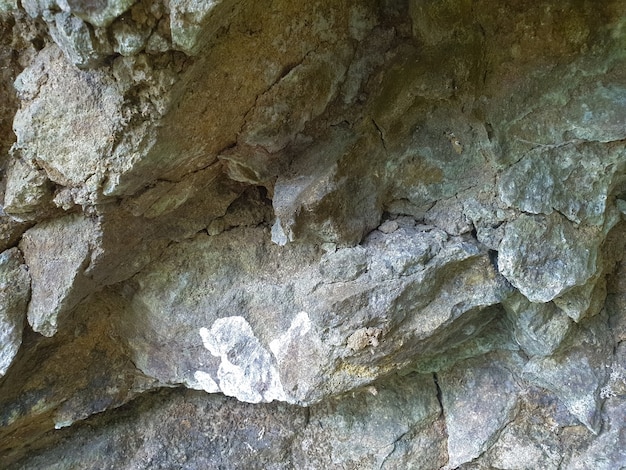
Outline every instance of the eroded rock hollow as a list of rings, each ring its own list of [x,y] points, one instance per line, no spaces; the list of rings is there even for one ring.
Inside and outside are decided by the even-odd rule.
[[[626,6],[622,0],[441,0],[269,1],[1,0],[0,5],[0,169],[0,460],[2,468],[369,469],[616,469],[626,467],[626,121]]]

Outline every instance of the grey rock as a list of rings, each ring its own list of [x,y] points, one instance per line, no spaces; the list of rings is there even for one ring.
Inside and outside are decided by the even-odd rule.
[[[432,376],[413,374],[405,378],[392,377],[369,388],[319,404],[309,409],[278,403],[250,405],[226,397],[181,389],[164,390],[138,398],[123,408],[112,411],[111,416],[100,414],[89,419],[84,440],[75,444],[78,426],[54,431],[49,436],[54,444],[49,451],[39,452],[41,441],[32,444],[36,450],[25,455],[14,467],[38,468],[53,460],[67,466],[132,468],[137,462],[157,468],[223,466],[227,468],[278,469],[334,467],[356,465],[371,467],[377,464],[386,469],[400,468],[437,469],[445,462],[444,432],[440,420],[440,409]],[[224,428],[223,420],[239,423],[237,428]],[[141,439],[136,436],[137,428],[143,429]],[[102,452],[102,447],[110,447],[110,452]],[[72,446],[80,451],[69,452]],[[413,446],[418,441],[423,447]],[[191,429],[203,429],[197,433]]]
[[[519,293],[505,300],[503,304],[508,313],[508,317],[512,325],[512,331],[515,339],[529,356],[548,356],[554,353],[562,343],[572,328],[572,320],[553,303],[531,303]]]
[[[170,4],[170,27],[173,46],[189,55],[195,55],[199,53],[202,47],[222,25],[227,23],[236,12],[238,8],[238,2],[226,0],[221,0],[206,2],[200,2],[193,0],[172,0]]]
[[[394,220],[388,220],[384,222],[377,229],[383,233],[388,234],[393,232],[399,228],[399,224]]]
[[[16,247],[0,253],[0,377],[4,376],[12,362],[22,342],[22,334],[25,322],[27,306],[30,296],[30,277],[20,252]]]
[[[0,12],[3,13],[11,12],[17,9],[17,1],[15,0],[2,0],[0,3]]]
[[[342,398],[321,403],[310,408],[309,415],[309,424],[294,443],[292,450],[292,461],[295,468],[310,469],[327,467],[332,468],[347,468],[354,466],[365,468],[393,468],[404,460],[411,462],[420,458],[401,443],[403,437],[410,433],[432,446],[427,456],[433,460],[424,462],[420,468],[437,469],[436,463],[442,459],[443,449],[437,445],[437,435],[429,432],[441,412],[432,376],[414,374],[401,380],[393,379],[369,387]]]
[[[593,316],[599,313],[603,308],[606,297],[606,289],[604,276],[596,275],[583,285],[574,287],[559,297],[555,298],[552,302],[557,306],[571,318],[575,321],[578,322],[584,318]]]
[[[436,226],[442,229],[447,233],[456,236],[471,232],[472,226],[464,212],[462,203],[463,199],[454,198],[437,201],[434,206],[425,213],[424,220],[427,224]]]
[[[94,2],[87,0],[57,0],[60,6],[68,9],[73,14],[96,26],[104,27],[108,25],[115,19],[131,7],[137,0],[107,0],[99,2]]]
[[[471,359],[460,363],[451,369],[438,374],[437,378],[441,391],[442,403],[448,436],[448,462],[446,468],[453,469],[478,457],[494,443],[501,429],[513,418],[518,401],[518,396],[521,391],[512,372],[521,365],[521,360],[514,356],[496,355],[486,364],[480,360]]]
[[[622,199],[617,199],[616,201],[616,205],[618,209],[622,214],[622,215],[626,215],[626,201]]]
[[[140,28],[135,24],[129,24],[129,21],[120,21],[113,24],[111,28],[111,32],[114,40],[113,50],[118,53],[124,56],[130,56],[138,53],[143,49],[150,35],[150,30]]]
[[[332,282],[347,282],[355,279],[367,270],[367,251],[358,245],[357,247],[341,249],[335,252],[325,254],[320,261],[320,270],[321,274]]]
[[[562,465],[575,470],[581,470],[592,467],[601,470],[609,470],[626,466],[626,458],[622,450],[626,442],[624,436],[622,424],[626,418],[626,407],[623,400],[619,401],[606,400],[604,408],[606,431],[593,439],[586,438],[570,439],[566,441],[569,445],[564,453],[565,457]]]
[[[150,54],[159,53],[165,52],[171,49],[171,43],[162,35],[156,32],[155,32],[150,35],[145,44],[145,51]]]
[[[6,186],[4,194],[3,211],[14,219],[21,222],[33,221],[48,214],[52,208],[52,184],[44,171],[37,168],[32,164],[16,158],[11,163],[6,175]]]
[[[610,142],[624,140],[624,117],[625,105],[623,101],[624,92],[623,81],[624,74],[623,69],[624,58],[617,55],[600,59],[603,64],[584,58],[580,59],[579,67],[599,67],[605,70],[602,80],[590,83],[579,78],[580,69],[576,67],[557,68],[546,75],[546,86],[539,95],[537,104],[526,109],[526,114],[517,118],[512,124],[512,133],[524,141],[525,146],[554,146],[559,147],[568,142],[577,140],[593,142]],[[541,126],[541,122],[550,122],[548,126]]]
[[[0,251],[4,251],[16,245],[24,231],[26,231],[31,225],[30,223],[18,222],[12,217],[4,215],[0,215]]]
[[[105,468],[113,466],[120,469],[130,469],[138,465],[156,468],[188,467],[193,468],[209,468],[222,465],[226,468],[238,468],[288,470],[290,466],[287,457],[294,437],[299,429],[306,425],[306,409],[282,404],[244,405],[234,399],[216,395],[207,397],[206,393],[179,389],[146,394],[152,398],[141,397],[124,408],[113,411],[117,418],[114,422],[101,415],[102,421],[96,418],[83,444],[89,442],[93,445],[79,445],[80,451],[76,453],[70,452],[68,444],[74,439],[74,428],[55,430],[53,435],[57,451],[52,455],[43,456],[27,455],[15,467],[27,466],[33,468],[46,467],[51,460],[66,466],[78,465],[83,468]],[[221,422],[222,418],[241,424],[237,429],[225,429]],[[133,437],[133,429],[139,425],[145,432],[145,439]],[[197,433],[189,431],[196,428],[204,430]],[[101,448],[109,446],[110,450],[104,453]],[[145,419],[147,414],[158,420]]]
[[[562,295],[575,286],[582,286],[596,273],[598,257],[597,239],[599,235],[596,230],[581,228],[577,229],[561,215],[554,213],[548,216],[535,216],[523,214],[507,225],[499,250],[498,265],[500,271],[520,292],[532,302],[548,302]]]
[[[220,350],[219,361],[205,354],[193,355],[200,343],[199,332],[221,331],[226,318],[235,317],[242,325],[239,330],[250,338],[251,349],[238,347],[228,356],[230,362],[238,365],[241,389],[238,393],[229,384],[227,393],[256,400],[266,392],[275,398],[283,395],[286,401],[306,404],[369,383],[382,363],[391,368],[401,368],[421,353],[443,351],[458,330],[466,332],[455,340],[457,344],[480,332],[480,327],[494,318],[488,314],[480,315],[482,309],[500,301],[509,294],[510,288],[495,275],[487,256],[477,246],[458,240],[447,241],[440,233],[401,229],[387,236],[375,231],[363,246],[327,254],[320,268],[321,255],[305,245],[294,244],[281,248],[270,244],[268,229],[236,229],[213,236],[199,236],[168,251],[162,259],[131,281],[135,314],[125,317],[128,331],[138,332],[129,338],[135,361],[144,373],[166,383],[187,383],[199,388],[194,372],[199,370],[221,386],[219,375],[225,373],[225,352]],[[487,283],[479,283],[470,297],[453,286],[490,271]],[[341,261],[344,256],[360,258],[358,271],[328,270],[328,263]],[[191,264],[186,263],[188,275],[171,277],[165,273],[180,271],[176,265],[191,251],[204,254]],[[460,269],[453,278],[447,276],[453,265]],[[163,297],[162,292],[179,292],[174,297]],[[161,321],[161,312],[168,312],[168,322]],[[203,312],[201,317],[189,316],[190,312]],[[162,347],[163,338],[168,338],[169,347]],[[430,286],[437,284],[440,290],[435,292]],[[212,345],[212,352],[217,354],[218,346]],[[270,348],[273,359],[265,353]],[[435,330],[438,338],[430,338]]]
[[[374,233],[370,238],[369,246],[374,247],[382,252],[387,252],[388,256],[371,258],[369,268],[376,279],[384,280],[393,277],[413,274],[424,269],[425,265],[438,254],[449,237],[443,232],[430,227],[428,231],[401,229],[385,236],[380,236]]]
[[[54,14],[54,24],[50,26],[50,32],[51,36],[70,62],[75,65],[82,68],[92,67],[102,58],[96,48],[92,39],[92,35],[88,26],[79,18],[74,16],[66,12]]]
[[[559,397],[573,415],[592,432],[596,434],[600,431],[601,421],[601,410],[603,399],[600,392],[608,377],[608,369],[611,365],[606,362],[613,344],[606,323],[605,315],[598,315],[581,324],[575,334],[570,335],[569,345],[557,354],[547,357],[535,357],[528,362],[523,371],[525,377],[536,385],[544,387]]]
[[[610,367],[609,376],[607,381],[600,391],[600,398],[606,398],[621,397],[626,396],[626,362],[623,361],[626,359],[626,345],[624,342],[620,342],[616,347],[613,362]]]
[[[25,0],[21,2],[22,6],[27,13],[30,17],[35,18],[39,16],[43,16],[47,19],[52,16],[51,12],[58,6],[56,0]]]
[[[436,373],[440,371],[449,369],[459,362],[472,358],[483,357],[493,351],[519,351],[520,347],[511,337],[510,328],[505,320],[505,313],[498,305],[466,314],[465,321],[459,322],[458,328],[452,330],[450,335],[446,335],[440,340],[437,348],[432,352],[416,358],[407,370],[414,370],[420,373]]]
[[[310,468],[622,468],[626,289],[624,266],[626,172],[623,1],[461,2],[450,0],[332,2],[146,1],[23,0],[0,14],[1,171],[0,252],[23,249],[32,283],[31,305],[13,292],[0,300],[19,303],[37,332],[26,327],[16,355],[19,317],[9,321],[5,374],[0,381],[0,467],[5,468]]]
[[[464,198],[462,203],[464,216],[469,221],[476,231],[476,238],[483,244],[491,250],[498,251],[501,242],[505,232],[506,221],[514,218],[514,213],[509,210],[503,209],[494,198],[491,191],[482,191],[477,194]]]
[[[28,322],[34,330],[46,336],[51,336],[56,333],[64,316],[95,288],[94,283],[84,274],[91,261],[97,234],[97,226],[88,218],[77,215],[71,215],[39,224],[25,233],[20,244],[32,281],[32,294],[28,309]]]
[[[536,415],[529,419],[524,413],[517,413],[514,420],[509,423],[503,428],[494,444],[479,460],[481,468],[487,467],[511,470],[541,468],[555,470],[561,467],[561,443],[558,435],[554,432],[557,426],[549,414],[549,408],[543,403],[533,403],[532,398],[538,396],[532,390],[526,397],[522,398],[523,406],[538,407]]]
[[[534,149],[518,163],[511,166],[501,176],[498,185],[501,199],[507,204],[525,212],[549,214],[556,210],[573,222],[597,225],[603,225],[607,207],[609,194],[617,176],[623,173],[623,149],[618,146],[609,148],[601,144],[577,144],[574,142],[555,147],[547,146]]]
[[[18,79],[21,90],[28,90],[28,94],[15,118],[14,127],[17,138],[15,149],[22,158],[28,161],[38,161],[53,182],[66,186],[87,185],[90,194],[97,193],[98,185],[104,178],[103,160],[111,154],[116,134],[120,124],[122,99],[111,80],[100,72],[80,71],[70,65],[56,47],[51,46],[42,50],[31,66],[24,70]]]

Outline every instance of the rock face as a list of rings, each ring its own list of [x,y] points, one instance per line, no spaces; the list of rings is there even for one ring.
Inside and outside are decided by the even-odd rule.
[[[0,463],[2,468],[230,468],[289,469],[346,468],[426,469],[626,468],[626,257],[626,11],[618,1],[384,0],[296,2],[179,1],[44,1],[0,2],[0,196]]]

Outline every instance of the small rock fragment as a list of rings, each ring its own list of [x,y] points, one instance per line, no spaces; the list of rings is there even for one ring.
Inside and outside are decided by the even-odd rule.
[[[399,228],[399,223],[394,220],[388,220],[381,224],[377,229],[383,233],[387,234],[391,233],[395,231]]]
[[[369,327],[367,328],[362,328],[356,331],[348,338],[347,343],[348,348],[356,352],[366,348],[368,346],[377,347],[382,336],[382,329],[373,327]]]

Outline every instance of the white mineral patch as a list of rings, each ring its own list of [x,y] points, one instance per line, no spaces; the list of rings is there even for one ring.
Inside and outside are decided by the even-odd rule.
[[[216,393],[220,391],[220,388],[216,382],[214,381],[209,373],[202,371],[198,370],[194,373],[194,377],[196,381],[197,388],[193,387],[195,389],[200,389],[205,391],[208,393]]]
[[[280,246],[286,245],[289,240],[283,229],[279,218],[276,218],[276,220],[272,227],[271,232],[271,238],[272,242]]]
[[[219,387],[225,395],[232,396],[242,401],[253,403],[268,402],[275,400],[285,400],[285,396],[278,372],[274,364],[272,357],[255,336],[253,330],[245,319],[240,316],[233,316],[219,319],[214,322],[210,330],[202,327],[199,332],[205,347],[215,356],[221,358],[221,362],[217,372]]]
[[[304,336],[310,332],[311,328],[311,322],[307,312],[304,311],[297,314],[294,318],[287,332],[271,342],[269,346],[278,363],[282,362],[288,351],[289,344],[298,338]]]

